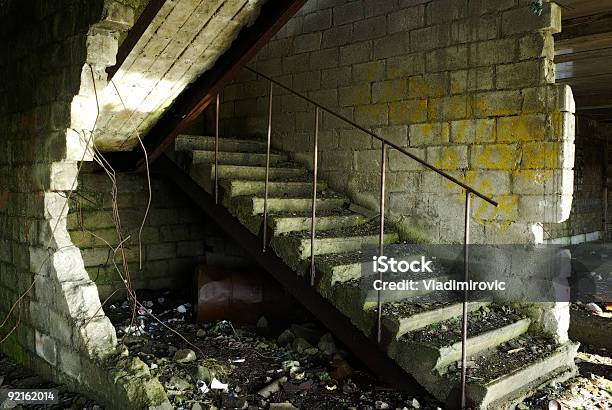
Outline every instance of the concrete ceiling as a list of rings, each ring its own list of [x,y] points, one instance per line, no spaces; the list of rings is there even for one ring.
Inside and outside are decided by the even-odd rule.
[[[566,83],[572,86],[578,111],[601,121],[612,122],[612,0],[560,0],[556,2],[562,7],[563,20],[562,25],[562,32],[555,35],[555,48],[556,78],[558,83]]]

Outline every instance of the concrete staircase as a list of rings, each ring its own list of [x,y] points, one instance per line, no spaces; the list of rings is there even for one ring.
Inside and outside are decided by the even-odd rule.
[[[491,409],[508,408],[538,387],[554,378],[562,380],[575,373],[573,359],[578,346],[570,342],[558,345],[547,339],[529,332],[530,320],[507,307],[485,302],[469,303],[468,375],[467,391],[472,408]],[[441,298],[434,294],[422,294],[383,304],[383,350],[432,394],[451,408],[458,406],[461,357],[461,319],[462,305],[460,299]],[[329,189],[323,180],[318,186],[315,262],[318,274],[317,291],[350,319],[357,330],[375,338],[376,320],[376,306],[360,288],[361,266],[372,259],[363,252],[364,246],[378,244],[378,221],[354,211],[346,197]],[[268,229],[271,249],[299,275],[306,274],[309,268],[312,176],[304,166],[290,160],[282,153],[272,153],[271,160],[268,205]],[[260,235],[263,218],[266,144],[262,141],[221,138],[219,146],[219,164],[217,168],[220,189],[218,202],[255,235]],[[176,139],[174,159],[198,184],[212,194],[214,187],[214,137],[181,135]],[[399,243],[399,234],[391,227],[385,231],[385,243]]]

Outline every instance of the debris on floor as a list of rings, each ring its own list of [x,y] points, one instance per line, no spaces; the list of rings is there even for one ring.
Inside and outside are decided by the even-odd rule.
[[[580,371],[578,375],[562,383],[552,382],[532,395],[517,406],[517,409],[538,409],[547,408],[548,403],[553,400],[560,404],[560,409],[607,410],[612,409],[612,359],[608,350],[589,346],[582,346],[575,359]]]
[[[349,355],[334,337],[319,325],[313,322],[288,324],[277,332],[271,332],[272,323],[265,319],[258,320],[256,325],[240,325],[224,320],[207,323],[194,323],[192,309],[185,299],[167,292],[154,295],[139,295],[142,300],[155,301],[148,308],[157,319],[149,315],[136,316],[136,325],[131,324],[132,312],[127,302],[115,304],[104,309],[117,329],[118,337],[130,356],[139,357],[164,386],[172,404],[179,409],[391,409],[441,409],[442,405],[429,396],[415,397],[383,385],[371,374],[362,368],[357,360]]]

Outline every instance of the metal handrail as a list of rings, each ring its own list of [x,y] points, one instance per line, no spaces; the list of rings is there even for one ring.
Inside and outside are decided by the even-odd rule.
[[[268,205],[268,194],[272,125],[272,112],[273,84],[281,87],[311,104],[315,106],[315,131],[313,143],[313,193],[311,209],[310,256],[310,285],[315,286],[315,259],[316,211],[318,163],[318,146],[320,111],[322,110],[330,114],[367,134],[381,142],[382,147],[380,185],[379,255],[383,256],[384,248],[385,199],[385,180],[387,156],[387,147],[393,148],[457,185],[465,189],[464,240],[464,279],[467,283],[469,276],[469,253],[468,246],[470,241],[471,197],[472,193],[497,208],[498,203],[492,199],[431,164],[430,164],[392,142],[376,134],[353,121],[273,79],[245,65],[246,69],[269,81],[270,85],[269,92],[265,183],[262,237],[263,241],[262,251],[266,252],[268,241],[267,223]],[[466,407],[466,373],[467,355],[466,346],[468,329],[467,324],[467,317],[468,291],[466,287],[463,295],[462,310],[462,334],[461,357],[462,366],[461,377],[461,409]],[[214,182],[215,202],[218,202],[218,179],[219,109],[219,93],[216,100],[215,131],[215,163]],[[382,299],[380,290],[377,290],[377,339],[379,344],[382,340]],[[379,271],[379,279],[382,280],[382,273]]]
[[[358,124],[338,113],[316,102],[304,95],[263,74],[252,68],[245,65],[246,69],[284,89],[301,98],[313,105],[346,122],[352,126],[362,131],[385,144],[401,152],[407,156],[440,175],[491,204],[496,207],[499,206],[497,202],[473,188],[457,179],[431,164],[430,164],[392,142],[378,135]]]

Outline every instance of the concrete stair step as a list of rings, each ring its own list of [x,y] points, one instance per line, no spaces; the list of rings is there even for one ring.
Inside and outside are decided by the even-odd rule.
[[[246,152],[265,153],[267,148],[266,142],[261,140],[226,138],[219,137],[219,151]],[[188,135],[184,134],[178,136],[175,140],[175,151],[186,151],[199,150],[214,151],[215,147],[215,139],[213,136],[193,135]]]
[[[311,210],[312,204],[312,198],[294,197],[268,197],[268,212],[303,212]],[[323,211],[343,208],[347,203],[347,199],[340,196],[322,196],[317,198],[316,204],[317,210]],[[259,196],[251,197],[252,205],[252,215],[263,214],[264,208],[264,198]]]
[[[543,349],[535,354],[529,349],[538,343],[534,341],[527,344],[526,349],[511,354],[499,349],[494,349],[474,361],[475,369],[468,369],[466,392],[471,402],[483,409],[499,409],[512,408],[515,404],[531,394],[544,385],[548,384],[553,380],[562,382],[575,375],[577,370],[573,360],[580,344],[569,341],[559,345],[550,342],[550,349]],[[537,339],[537,337],[530,335],[523,335],[529,339]],[[459,375],[454,375],[455,383],[459,383]]]
[[[442,372],[452,363],[461,359],[461,318],[457,317],[446,321],[433,324],[421,329],[404,334],[389,353],[407,370],[411,367],[411,360],[416,360],[415,353],[422,363],[427,363],[427,367]],[[468,356],[497,346],[519,336],[528,330],[531,320],[527,318],[523,318],[497,305],[490,305],[471,312],[468,316],[468,338],[466,348]]]
[[[316,230],[321,231],[356,226],[367,222],[368,220],[365,216],[351,212],[347,210],[339,210],[338,212],[322,214],[317,211],[316,226]],[[299,231],[310,231],[311,227],[311,218],[310,213],[283,214],[270,216],[270,225],[275,235],[284,234]]]
[[[236,165],[220,164],[218,167],[218,175],[219,179],[263,180],[265,179],[266,166],[250,166]],[[289,178],[295,178],[302,177],[307,175],[307,170],[295,164],[285,164],[281,167],[279,163],[269,168],[269,176],[270,180]],[[212,163],[208,172],[214,179],[214,171],[215,167]]]
[[[360,225],[325,231],[318,231],[316,235],[314,255],[321,255],[356,251],[365,247],[377,245],[379,241],[378,230],[378,226],[374,221]],[[279,256],[284,255],[290,255],[299,259],[306,259],[310,257],[310,250],[311,244],[309,232],[297,231],[287,235],[274,237],[272,241],[272,245],[278,252]],[[399,237],[397,233],[389,229],[384,236],[384,243],[392,243],[398,241]]]
[[[313,186],[312,182],[304,181],[268,181],[268,196],[297,195],[303,195],[312,194]],[[265,181],[241,180],[222,180],[221,185],[226,189],[226,194],[232,197],[246,195],[259,195],[265,193]],[[317,191],[320,192],[327,189],[327,184],[321,181],[317,183]]]
[[[266,163],[266,153],[252,153],[232,152],[220,151],[218,154],[218,164],[244,165],[251,166],[256,165],[265,167]],[[214,163],[215,151],[193,150],[188,153],[191,157],[191,165],[202,164]],[[276,164],[287,160],[287,156],[283,154],[270,154],[270,164]]]
[[[463,306],[460,300],[461,296],[457,294],[452,297],[442,298],[428,294],[416,299],[389,303],[384,304],[382,316],[383,325],[387,332],[396,339],[400,338],[406,333],[421,329],[430,325],[450,320],[461,316]],[[468,312],[472,312],[490,304],[490,302],[470,302],[468,305]]]

